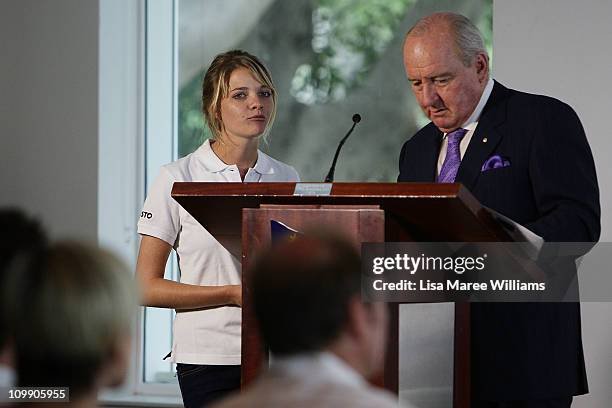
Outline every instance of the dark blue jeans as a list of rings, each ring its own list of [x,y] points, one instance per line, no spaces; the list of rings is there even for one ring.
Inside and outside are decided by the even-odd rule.
[[[240,365],[198,365],[178,363],[176,367],[178,379],[183,401],[185,408],[200,408],[205,407],[232,392],[240,389]]]

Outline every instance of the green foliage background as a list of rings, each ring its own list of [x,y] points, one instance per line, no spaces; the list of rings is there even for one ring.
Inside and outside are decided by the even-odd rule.
[[[291,120],[309,106],[328,105],[332,108],[346,100],[351,93],[358,92],[371,81],[371,74],[392,42],[397,43],[399,35],[403,38],[404,32],[399,25],[423,0],[309,0],[312,19],[309,32],[305,33],[311,45],[311,50],[298,50],[304,55],[302,62],[293,69],[287,95],[280,95],[279,112],[284,109],[294,116]],[[179,158],[193,151],[211,134],[204,122],[201,110],[201,82],[206,66],[179,90],[178,126],[179,148]],[[492,56],[492,0],[485,0],[476,23],[483,34],[488,51]],[[271,67],[275,79],[278,71],[286,67]],[[274,44],[269,44],[270,50],[263,53],[274,54]],[[379,176],[386,179],[392,176]]]

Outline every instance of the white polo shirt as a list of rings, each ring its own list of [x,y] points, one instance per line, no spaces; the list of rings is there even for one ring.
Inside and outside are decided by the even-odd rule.
[[[159,175],[151,187],[138,223],[138,233],[156,237],[172,245],[176,252],[180,273],[180,282],[195,285],[212,286],[241,284],[240,261],[224,247],[171,197],[172,183],[185,181],[212,182],[242,182],[237,165],[227,165],[215,155],[208,139],[195,152],[162,167]],[[173,326],[172,361],[177,363],[220,365],[240,365],[241,345],[241,308],[232,306],[206,308],[194,311],[177,311]],[[276,160],[258,150],[258,158],[254,168],[248,169],[244,182],[284,182],[299,181],[299,176],[294,168]]]

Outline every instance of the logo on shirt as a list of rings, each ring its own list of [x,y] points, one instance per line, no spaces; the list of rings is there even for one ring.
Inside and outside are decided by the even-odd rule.
[[[149,212],[143,211],[142,210],[140,218],[141,216],[141,218],[150,219],[153,217],[153,214]]]

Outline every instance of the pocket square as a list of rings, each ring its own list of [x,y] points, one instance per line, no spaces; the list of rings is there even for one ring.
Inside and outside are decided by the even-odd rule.
[[[493,155],[485,161],[481,168],[481,172],[489,171],[490,170],[500,168],[509,167],[511,164],[509,158],[498,155]]]

